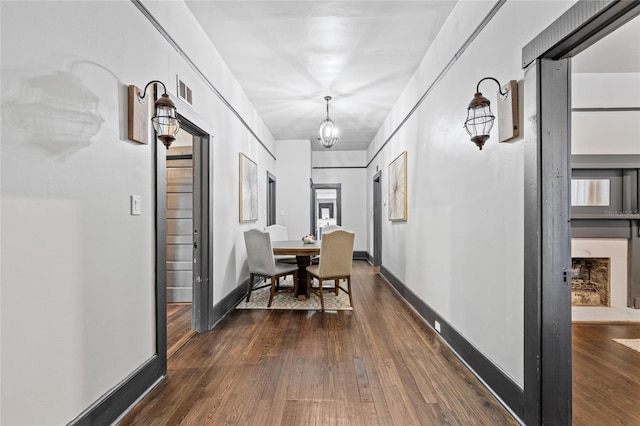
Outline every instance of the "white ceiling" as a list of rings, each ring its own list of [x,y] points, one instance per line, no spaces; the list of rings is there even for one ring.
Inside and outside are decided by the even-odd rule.
[[[340,130],[340,141],[331,150],[364,150],[368,146],[457,2],[452,0],[430,1],[420,0],[404,1],[230,1],[187,0],[186,4],[204,29],[274,136],[276,140],[309,139],[313,150],[324,150],[316,141],[318,126],[326,115],[325,95],[331,95],[330,115]]]
[[[577,73],[640,73],[640,16],[639,16],[597,42],[584,51],[575,56],[572,60],[572,72]]]

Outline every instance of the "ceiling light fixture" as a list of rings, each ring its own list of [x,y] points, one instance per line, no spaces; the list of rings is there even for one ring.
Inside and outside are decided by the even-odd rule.
[[[334,122],[330,119],[329,112],[329,101],[333,98],[330,96],[324,96],[327,103],[326,107],[327,115],[326,119],[321,122],[318,133],[318,140],[322,146],[326,148],[330,148],[336,144],[339,138],[338,134],[338,130]]]
[[[154,128],[157,134],[157,138],[161,140],[167,149],[175,139],[180,127],[180,122],[176,114],[176,108],[175,104],[169,97],[166,90],[166,86],[162,82],[157,80],[153,80],[147,84],[143,90],[138,92],[137,97],[139,102],[143,104],[148,87],[153,84],[158,84],[162,86],[163,90],[163,94],[155,102],[155,113],[151,119]]]
[[[514,138],[519,135],[518,125],[517,92],[517,82],[514,80],[509,81],[507,85],[501,86],[497,79],[490,77],[485,77],[478,82],[475,95],[468,106],[467,120],[465,120],[464,127],[474,143],[482,150],[483,146],[490,136],[490,132],[494,123],[495,117],[490,108],[490,102],[479,90],[480,84],[485,80],[491,80],[498,84],[499,88],[499,119],[500,141],[503,142]]]

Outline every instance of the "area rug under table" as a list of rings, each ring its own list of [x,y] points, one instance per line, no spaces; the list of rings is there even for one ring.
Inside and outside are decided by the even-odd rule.
[[[253,309],[298,310],[321,310],[319,297],[312,293],[308,299],[303,296],[297,297],[290,291],[283,291],[275,293],[271,307],[267,308],[269,298],[270,288],[266,287],[251,293],[250,301],[246,303],[246,298],[235,308],[240,309]],[[340,290],[337,297],[332,288],[330,292],[326,288],[323,294],[324,298],[325,310],[353,310],[349,303],[349,299],[348,294]],[[288,285],[284,281],[283,286]]]
[[[613,339],[614,341],[630,348],[636,351],[640,352],[640,339],[619,339],[615,338],[617,339]]]

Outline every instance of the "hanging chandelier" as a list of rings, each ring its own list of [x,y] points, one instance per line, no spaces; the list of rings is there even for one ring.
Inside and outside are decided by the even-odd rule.
[[[334,122],[330,119],[329,112],[329,101],[333,98],[330,96],[324,96],[327,103],[326,107],[327,115],[326,119],[321,122],[318,133],[318,137],[317,139],[323,147],[330,148],[336,144],[339,138],[338,134],[338,130]]]

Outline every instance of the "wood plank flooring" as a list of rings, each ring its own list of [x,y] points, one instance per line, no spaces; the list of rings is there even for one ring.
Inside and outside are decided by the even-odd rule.
[[[167,303],[167,357],[169,358],[196,333],[192,328],[192,303]]]
[[[167,378],[124,418],[121,425],[354,425],[513,425],[515,421],[424,322],[367,262],[354,262],[353,277],[354,311],[325,312],[297,311],[236,310],[225,318],[213,331],[196,335],[169,359]]]
[[[572,324],[573,336],[573,424],[577,426],[586,425],[640,425],[640,353],[613,341],[612,338],[640,339],[640,323],[626,324]]]

